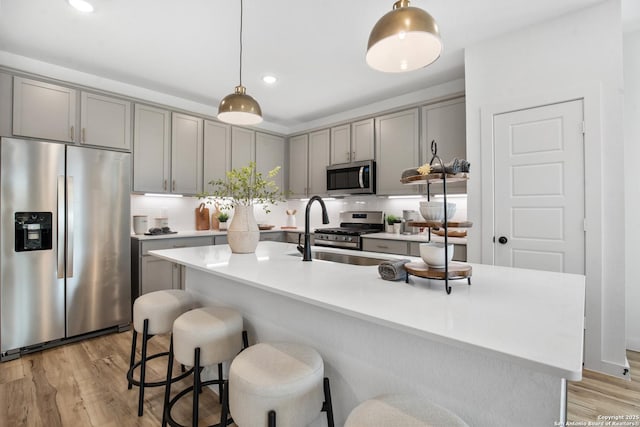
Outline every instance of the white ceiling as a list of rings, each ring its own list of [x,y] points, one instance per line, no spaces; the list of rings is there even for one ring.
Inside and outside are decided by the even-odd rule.
[[[288,129],[339,112],[463,77],[463,48],[477,42],[598,3],[603,0],[413,0],[412,5],[429,11],[439,22],[445,52],[436,63],[424,69],[405,74],[386,74],[369,69],[364,60],[369,32],[377,20],[392,7],[393,0],[244,0],[244,46],[243,83],[261,105],[266,121]],[[207,105],[215,105],[238,84],[239,28],[239,0],[92,0],[96,12],[83,15],[70,7],[65,0],[0,0],[0,50],[176,96]],[[276,75],[280,81],[270,88],[260,80],[267,72]],[[631,6],[627,9],[639,15],[638,7]]]

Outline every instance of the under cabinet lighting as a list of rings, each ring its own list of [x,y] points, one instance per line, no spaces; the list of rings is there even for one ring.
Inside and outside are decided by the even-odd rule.
[[[94,9],[92,5],[87,1],[83,0],[68,0],[68,3],[77,10],[81,12],[88,13],[90,13],[94,11]]]
[[[323,197],[322,200],[325,201],[333,201],[337,199],[333,197],[332,197]],[[302,198],[304,199],[299,199],[301,203],[302,202],[307,202],[311,199],[307,198]]]
[[[386,197],[388,197],[388,199],[418,199],[424,197],[421,195],[391,195]]]
[[[155,197],[175,198],[182,198],[183,196],[184,195],[178,194],[173,194],[153,193],[144,193],[144,196]]]

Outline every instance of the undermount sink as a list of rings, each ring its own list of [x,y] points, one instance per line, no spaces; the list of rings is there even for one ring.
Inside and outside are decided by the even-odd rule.
[[[354,254],[340,253],[324,251],[312,251],[312,258],[314,259],[335,262],[346,264],[364,266],[372,266],[377,265],[384,261],[388,261],[390,259],[382,258],[377,258],[358,255]],[[301,256],[297,253],[292,253],[293,256]]]

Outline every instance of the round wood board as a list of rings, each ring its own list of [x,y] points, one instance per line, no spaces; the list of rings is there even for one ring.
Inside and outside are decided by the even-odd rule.
[[[410,274],[420,277],[432,279],[445,279],[445,268],[432,268],[423,262],[411,262],[404,265],[405,270]],[[472,274],[472,267],[468,264],[457,262],[450,262],[448,266],[448,273],[449,279],[460,279],[470,277]]]

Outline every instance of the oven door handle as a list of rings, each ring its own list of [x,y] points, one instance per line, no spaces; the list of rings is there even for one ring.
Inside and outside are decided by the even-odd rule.
[[[364,189],[364,171],[365,167],[363,166],[361,166],[359,170],[359,184],[360,188]]]

